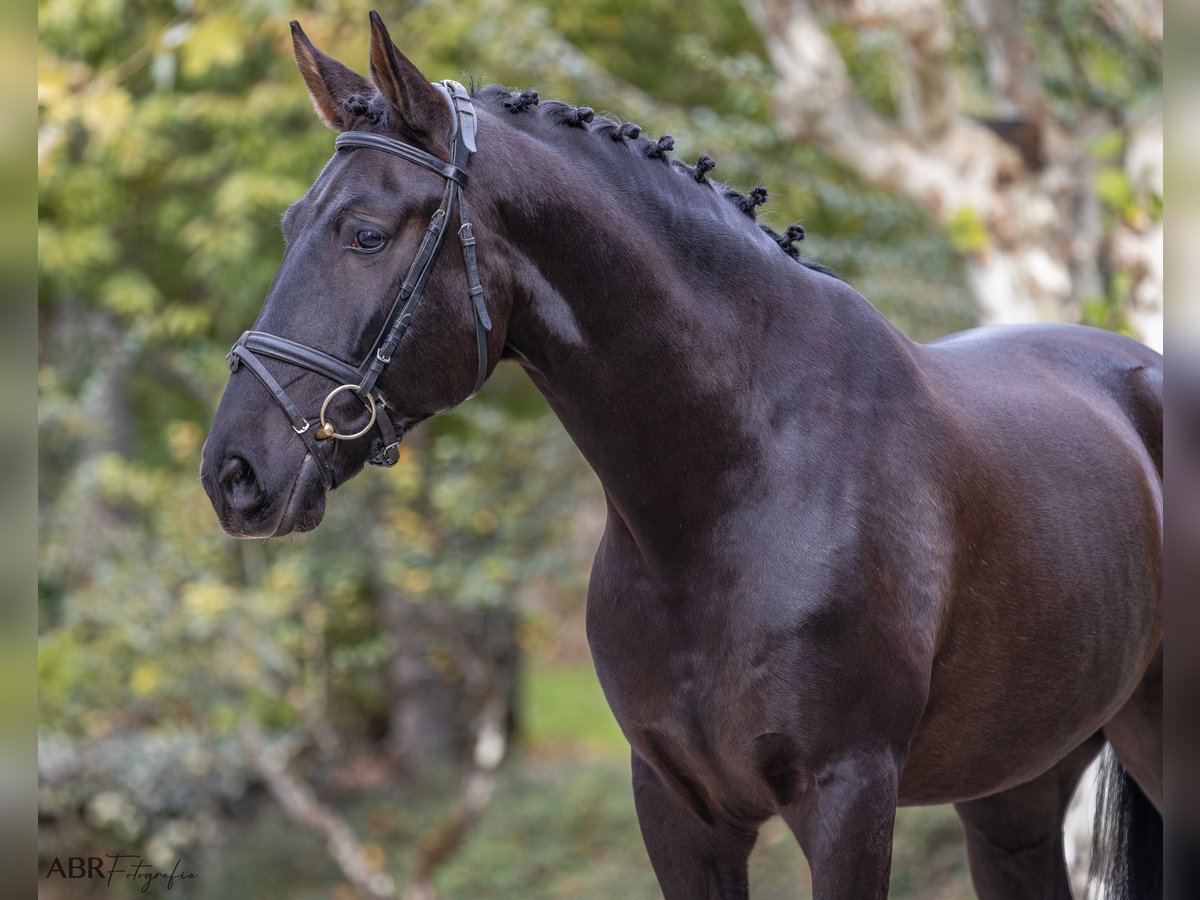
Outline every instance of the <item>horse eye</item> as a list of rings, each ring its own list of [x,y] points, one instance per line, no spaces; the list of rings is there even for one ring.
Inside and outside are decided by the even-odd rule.
[[[358,250],[371,251],[377,250],[382,247],[386,240],[385,236],[379,231],[371,229],[364,229],[357,232],[352,242],[351,246]]]

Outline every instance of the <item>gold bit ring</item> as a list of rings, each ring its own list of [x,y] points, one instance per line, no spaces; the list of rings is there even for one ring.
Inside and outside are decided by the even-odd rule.
[[[329,393],[322,404],[319,417],[320,423],[313,436],[318,440],[334,439],[339,440],[352,440],[365,436],[376,423],[377,415],[376,401],[370,393],[359,396],[368,407],[370,416],[368,423],[360,430],[352,434],[341,434],[336,432],[334,425],[326,421],[326,413],[329,406],[334,397],[343,392],[349,390],[358,391],[359,386],[354,384],[343,384]]]

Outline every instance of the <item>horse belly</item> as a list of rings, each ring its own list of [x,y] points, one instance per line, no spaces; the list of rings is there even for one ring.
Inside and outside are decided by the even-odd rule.
[[[1069,466],[1025,465],[1003,484],[988,484],[991,496],[975,518],[975,532],[963,542],[940,646],[933,663],[927,707],[912,742],[900,786],[902,804],[947,802],[988,795],[1039,776],[1102,727],[1131,695],[1161,643],[1161,484],[1135,441],[1113,443],[1111,434],[1078,436],[1093,443]]]

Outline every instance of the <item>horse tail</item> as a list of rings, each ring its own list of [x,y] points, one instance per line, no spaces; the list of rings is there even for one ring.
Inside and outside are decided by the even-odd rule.
[[[1164,837],[1162,816],[1123,767],[1109,745],[1102,759],[1098,776],[1092,855],[1087,896],[1105,900],[1161,900],[1164,889]]]

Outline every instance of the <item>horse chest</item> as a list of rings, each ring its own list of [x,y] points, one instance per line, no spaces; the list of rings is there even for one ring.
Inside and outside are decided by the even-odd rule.
[[[588,633],[598,677],[610,706],[632,747],[702,818],[717,815],[752,818],[770,813],[778,798],[771,770],[782,756],[790,757],[784,767],[791,773],[794,741],[776,733],[780,721],[773,713],[768,690],[769,671],[779,672],[780,657],[757,657],[750,648],[761,647],[761,642],[747,639],[738,626],[717,616],[711,609],[689,620],[648,612],[640,616],[619,615],[593,596],[589,601]]]
[[[700,651],[676,651],[662,655],[652,663],[625,664],[597,656],[597,672],[612,709],[631,745],[703,820],[715,815],[744,816],[767,813],[772,805],[768,785],[763,782],[761,759],[754,737],[763,732],[764,712],[758,694],[736,667]]]

